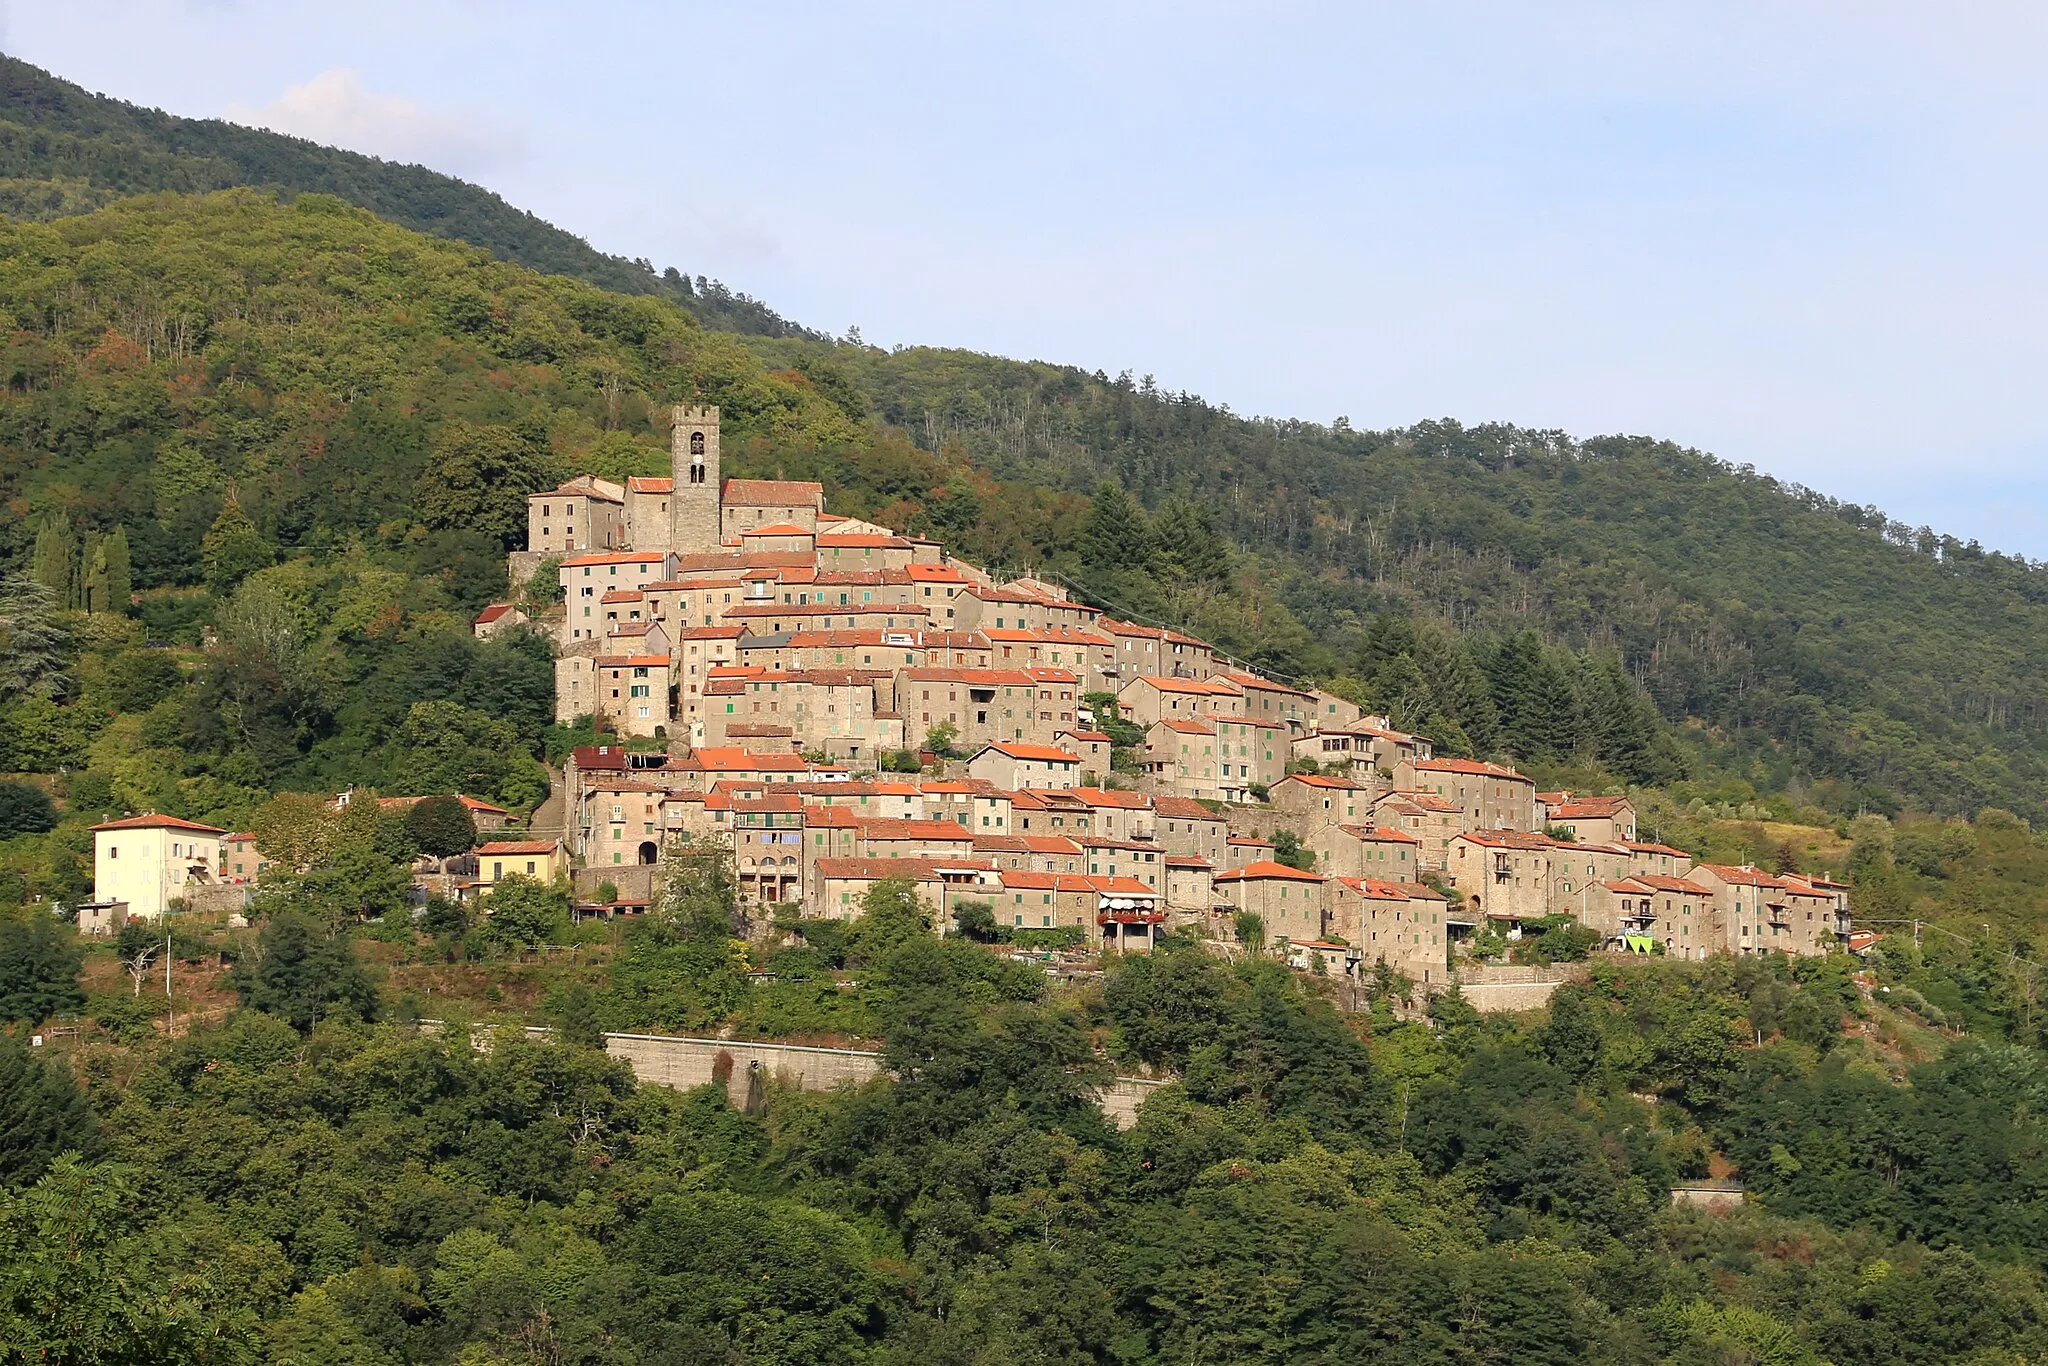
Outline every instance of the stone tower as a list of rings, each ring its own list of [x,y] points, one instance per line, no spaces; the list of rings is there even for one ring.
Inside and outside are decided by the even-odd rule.
[[[719,444],[719,409],[713,406],[676,405],[673,409],[672,447],[673,491],[671,499],[672,529],[671,549],[678,554],[718,552],[722,543]]]

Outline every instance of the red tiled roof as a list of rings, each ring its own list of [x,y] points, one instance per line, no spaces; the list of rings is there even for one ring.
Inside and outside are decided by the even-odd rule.
[[[728,478],[722,483],[721,503],[728,506],[788,506],[802,504],[818,505],[822,502],[823,492],[822,485],[816,482]]]
[[[817,874],[821,879],[844,878],[871,880],[905,877],[920,881],[938,880],[942,873],[963,871],[994,872],[992,863],[970,859],[862,858],[824,858],[816,861]]]
[[[136,829],[168,828],[214,835],[226,835],[230,833],[224,829],[169,816],[153,814],[145,814],[108,822],[90,827],[94,832]]]
[[[514,610],[513,604],[493,603],[481,611],[474,620],[473,625],[486,625],[498,620]]]
[[[1442,772],[1453,772],[1467,775],[1530,782],[1533,786],[1533,781],[1510,767],[1487,762],[1457,759],[1431,759],[1415,761],[1414,768],[1419,771]]]
[[[1377,826],[1339,825],[1340,829],[1358,839],[1368,841],[1391,841],[1419,845],[1423,842],[1417,836],[1389,827]]]
[[[789,523],[779,523],[766,526],[742,529],[742,540],[751,537],[778,536],[811,536],[813,532],[805,528]]]
[[[1321,883],[1328,881],[1324,877],[1269,860],[1260,860],[1235,870],[1217,874],[1214,881],[1278,880]]]
[[[1036,762],[1078,764],[1081,757],[1054,746],[1011,741],[991,742],[983,749],[993,750],[1012,758]]]
[[[673,493],[674,480],[669,477],[631,476],[627,479],[628,491],[640,493]]]
[[[558,842],[547,840],[528,840],[523,841],[496,841],[483,844],[475,852],[480,855],[554,854]]]

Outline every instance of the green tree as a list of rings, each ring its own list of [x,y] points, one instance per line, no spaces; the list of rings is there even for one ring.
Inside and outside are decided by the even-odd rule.
[[[465,853],[476,846],[477,830],[473,816],[456,795],[436,795],[415,803],[406,814],[406,825],[414,841],[422,852],[437,858],[446,858]]]
[[[535,946],[558,941],[566,935],[570,907],[567,895],[537,880],[509,873],[481,900],[480,909],[485,917],[485,930],[491,939],[511,946]]]
[[[276,562],[276,551],[242,508],[232,490],[202,542],[201,559],[209,586],[216,594],[225,595],[251,574]]]
[[[63,601],[50,587],[27,575],[15,574],[0,581],[0,698],[50,699],[62,696],[69,682],[65,667],[70,637],[58,617]]]
[[[1282,829],[1274,832],[1273,840],[1275,861],[1284,865],[1306,871],[1313,868],[1315,861],[1315,853],[1303,844],[1299,836],[1294,831]]]
[[[286,911],[273,917],[260,934],[254,961],[237,963],[230,977],[243,1006],[285,1019],[302,1033],[309,1033],[321,1019],[375,1020],[379,1009],[378,991],[369,974],[357,958],[346,933],[328,933],[320,923],[302,912]]]
[[[74,587],[74,561],[78,557],[75,542],[69,522],[54,515],[46,519],[36,535],[31,558],[31,574],[35,582],[47,590],[58,606],[69,606],[73,599]]]
[[[455,423],[446,428],[434,444],[425,468],[413,488],[413,506],[426,527],[472,530],[494,537],[510,549],[523,541],[526,528],[526,498],[531,494],[552,487],[561,473],[543,443],[534,441],[508,426]]]
[[[0,1198],[0,1351],[8,1361],[53,1366],[181,1366],[256,1359],[254,1315],[246,1308],[246,1287],[227,1292],[208,1283],[209,1267],[174,1265],[174,1248],[149,1239],[139,1226],[145,1202],[125,1171],[64,1156],[25,1194]]]
[[[555,1021],[560,1040],[569,1046],[601,1050],[605,1048],[604,1030],[595,996],[585,982],[574,982],[563,993]]]
[[[1142,568],[1149,563],[1151,556],[1151,533],[1143,511],[1121,485],[1106,481],[1097,486],[1091,507],[1080,536],[1080,553],[1083,564],[1093,572],[1112,572]]]
[[[39,834],[51,830],[56,824],[55,806],[42,788],[25,783],[0,781],[0,840],[23,834]]]
[[[53,919],[46,909],[38,908],[0,919],[0,1023],[37,1024],[59,1013],[81,1010],[86,1000],[77,980],[83,964],[83,952],[73,932]]]
[[[85,608],[96,613],[127,614],[132,606],[133,585],[131,552],[125,526],[117,526],[113,532],[95,543],[86,575]]]
[[[40,1056],[50,1050],[35,1050],[22,1033],[0,1030],[0,1190],[18,1189],[36,1182],[59,1155],[69,1150],[91,1158],[101,1147],[100,1130],[66,1061]]]

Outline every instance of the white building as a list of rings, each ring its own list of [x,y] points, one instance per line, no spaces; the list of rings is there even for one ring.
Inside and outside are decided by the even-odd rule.
[[[168,816],[151,814],[95,825],[95,901],[127,903],[129,916],[156,919],[168,909],[170,902],[183,896],[188,885],[215,885],[220,879],[225,830]]]

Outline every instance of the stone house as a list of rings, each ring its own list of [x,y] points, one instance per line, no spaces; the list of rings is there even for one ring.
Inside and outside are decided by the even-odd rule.
[[[1329,898],[1326,878],[1266,859],[1213,875],[1217,903],[1227,903],[1232,914],[1253,913],[1261,918],[1269,942],[1290,938],[1321,939],[1326,933],[1324,920]]]
[[[1575,840],[1584,843],[1622,843],[1636,840],[1636,808],[1627,796],[1593,797],[1575,797],[1569,793],[1546,793],[1538,797],[1540,829],[1556,828],[1570,833]]]
[[[624,487],[588,474],[580,475],[549,491],[528,496],[528,551],[542,555],[564,555],[620,549],[627,546]]]
[[[1207,720],[1219,717],[1239,717],[1243,716],[1244,696],[1239,688],[1227,682],[1156,676],[1141,676],[1127,681],[1116,695],[1121,716],[1136,724],[1150,727],[1163,720]]]
[[[722,484],[720,497],[721,539],[726,542],[737,541],[749,531],[772,525],[792,525],[807,533],[818,533],[818,515],[825,509],[822,484],[806,481],[727,479]]]
[[[1092,785],[1098,783],[1112,771],[1114,742],[1111,736],[1101,732],[1083,728],[1062,728],[1054,736],[1054,744],[1077,754],[1081,758],[1083,776]]]
[[[1306,842],[1316,857],[1315,868],[1329,876],[1368,878],[1384,882],[1405,884],[1415,882],[1420,876],[1421,839],[1397,828],[1345,823],[1317,828]]]
[[[1353,974],[1363,977],[1381,961],[1429,992],[1448,982],[1448,950],[1447,897],[1420,883],[1364,877],[1335,878],[1329,884],[1330,902],[1327,935],[1351,946],[1355,954]]]
[[[530,625],[529,617],[516,606],[508,603],[492,603],[485,607],[472,622],[473,637],[480,640],[492,640],[509,631]]]
[[[559,571],[565,597],[564,644],[596,638],[606,634],[602,600],[606,594],[621,589],[646,590],[646,586],[672,577],[673,557],[663,552],[623,552],[578,554],[563,560]]]
[[[1288,774],[1270,784],[1268,799],[1275,812],[1289,817],[1299,828],[1313,830],[1321,825],[1354,823],[1368,816],[1371,791],[1344,779],[1304,774]]]
[[[1154,836],[1168,853],[1200,859],[1213,867],[1222,864],[1228,832],[1227,818],[1194,799],[1169,794],[1155,794],[1152,799],[1154,818]]]
[[[997,917],[1001,916],[999,876],[992,867],[978,860],[837,858],[818,860],[814,870],[814,891],[808,912],[815,917],[848,920],[860,918],[866,894],[879,882],[905,878],[912,883],[921,902],[932,911],[935,923],[950,921],[954,905],[961,900],[976,900],[997,905]]]
[[[1071,789],[1080,785],[1080,756],[1054,746],[1010,741],[1000,741],[985,745],[967,762],[969,776],[1011,791],[1037,789]]]
[[[1464,814],[1466,830],[1505,830],[1531,832],[1537,828],[1533,781],[1512,768],[1488,762],[1457,759],[1417,759],[1398,763],[1392,774],[1396,791],[1421,791],[1456,802]]]
[[[907,744],[920,745],[929,731],[945,723],[957,728],[955,748],[969,754],[994,741],[1049,742],[1059,727],[1037,722],[1039,681],[1024,670],[985,670],[942,668],[909,668],[896,671],[890,709],[903,717]]]

